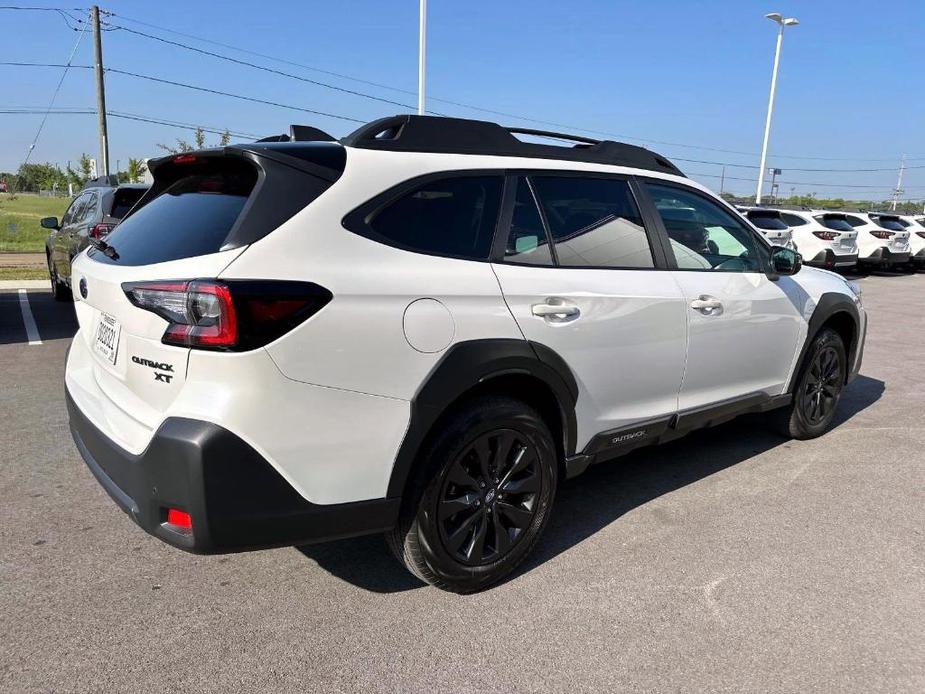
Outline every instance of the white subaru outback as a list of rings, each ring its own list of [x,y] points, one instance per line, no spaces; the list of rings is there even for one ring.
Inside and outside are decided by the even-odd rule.
[[[153,185],[112,234],[75,260],[73,288],[80,328],[67,355],[66,390],[73,439],[90,469],[117,504],[143,529],[167,543],[196,553],[230,552],[384,532],[399,559],[422,580],[458,593],[478,590],[502,579],[532,550],[550,515],[558,483],[596,463],[745,413],[775,410],[786,434],[799,438],[818,437],[831,425],[841,393],[859,370],[866,325],[858,289],[835,274],[804,267],[794,250],[772,246],[723,200],[688,179],[665,158],[639,147],[554,134],[576,146],[537,144],[515,136],[538,134],[485,122],[400,115],[368,124],[338,142],[316,129],[294,126],[290,136],[152,160]]]

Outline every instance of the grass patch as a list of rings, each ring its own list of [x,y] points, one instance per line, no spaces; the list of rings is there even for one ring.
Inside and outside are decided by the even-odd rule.
[[[29,252],[43,252],[49,231],[39,226],[40,218],[50,216],[62,217],[71,200],[65,197],[48,197],[26,194],[18,194],[14,196],[0,193],[0,251]]]
[[[0,267],[0,280],[48,280],[48,271],[43,268],[7,267]]]

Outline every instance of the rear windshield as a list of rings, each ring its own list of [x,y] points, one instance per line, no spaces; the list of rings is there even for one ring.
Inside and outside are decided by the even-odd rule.
[[[858,227],[865,226],[868,222],[862,218],[849,215],[846,215],[845,218],[848,223],[853,227]]]
[[[877,224],[883,228],[894,231],[904,231],[905,227],[896,219],[877,219]]]
[[[825,216],[816,218],[821,224],[827,228],[838,231],[853,231],[853,227],[842,217],[828,217]]]
[[[759,213],[747,213],[748,219],[758,228],[766,230],[786,230],[790,227],[782,221],[779,215],[774,215]]]
[[[148,190],[144,188],[121,188],[114,191],[112,206],[109,216],[113,217],[120,220],[142,196]]]
[[[120,223],[105,241],[115,250],[117,257],[111,258],[95,250],[91,251],[94,259],[103,262],[115,262],[121,265],[137,265],[152,264],[212,253],[220,250],[244,207],[255,185],[257,172],[249,165],[225,163],[220,170],[198,170],[179,178],[156,197]]]

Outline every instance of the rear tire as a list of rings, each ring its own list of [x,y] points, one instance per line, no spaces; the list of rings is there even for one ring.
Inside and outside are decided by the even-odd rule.
[[[832,329],[824,328],[816,335],[801,365],[791,405],[776,412],[778,430],[785,436],[797,439],[809,439],[818,437],[828,429],[836,414],[837,406],[846,383],[847,359],[845,346],[840,336]]]
[[[69,288],[60,281],[49,256],[47,254],[47,261],[52,293],[56,301],[63,302],[73,301],[73,297]]]
[[[466,594],[486,588],[504,578],[531,552],[550,515],[557,483],[558,467],[555,442],[540,414],[519,400],[500,396],[482,396],[468,400],[441,421],[438,431],[423,448],[417,476],[411,481],[397,526],[386,535],[394,555],[418,578],[441,589]]]

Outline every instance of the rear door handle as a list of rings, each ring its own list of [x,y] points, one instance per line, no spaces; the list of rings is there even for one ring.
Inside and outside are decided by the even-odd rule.
[[[696,310],[707,316],[711,316],[720,315],[723,310],[723,303],[718,299],[708,295],[702,295],[697,299],[693,300],[690,305],[692,309]]]
[[[553,298],[544,303],[532,305],[531,310],[533,315],[539,317],[555,322],[565,322],[576,319],[580,316],[580,311],[579,307],[572,304],[567,304],[562,300]]]

